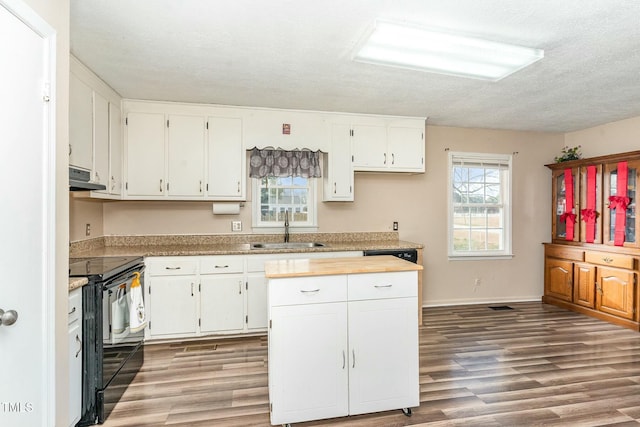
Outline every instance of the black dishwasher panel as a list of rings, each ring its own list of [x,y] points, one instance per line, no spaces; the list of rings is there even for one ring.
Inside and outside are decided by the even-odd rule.
[[[400,258],[413,263],[417,263],[417,249],[381,249],[379,250],[367,250],[363,251],[364,256],[368,256],[391,255]]]

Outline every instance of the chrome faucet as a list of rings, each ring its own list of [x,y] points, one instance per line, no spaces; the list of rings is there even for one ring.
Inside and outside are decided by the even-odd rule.
[[[285,231],[284,238],[284,242],[287,243],[289,242],[289,225],[288,214],[288,210],[285,210],[285,219],[284,223]]]

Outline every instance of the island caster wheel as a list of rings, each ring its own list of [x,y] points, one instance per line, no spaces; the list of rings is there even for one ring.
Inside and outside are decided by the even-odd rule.
[[[412,411],[411,408],[402,408],[402,411],[405,416],[410,417],[412,415]]]

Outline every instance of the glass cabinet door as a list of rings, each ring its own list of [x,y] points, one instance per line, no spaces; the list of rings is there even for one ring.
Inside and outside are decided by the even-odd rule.
[[[610,245],[615,245],[615,237],[616,229],[624,226],[624,241],[621,246],[634,247],[640,247],[637,234],[638,226],[638,219],[636,215],[636,202],[638,179],[638,175],[640,172],[640,160],[635,160],[627,162],[628,168],[626,195],[629,199],[624,216],[624,225],[615,223],[621,219],[617,214],[618,209],[610,209],[610,196],[619,196],[620,194],[618,183],[618,163],[606,164],[604,176],[604,226],[603,233],[604,243]]]
[[[568,194],[565,182],[565,178],[564,169],[554,170],[552,175],[553,179],[552,184],[553,199],[552,234],[553,241],[579,240],[580,235],[579,206],[580,195],[579,191],[580,185],[580,176],[578,172],[578,168],[572,168],[573,186],[573,206],[567,207],[567,198]],[[567,237],[567,219],[565,213],[570,213],[576,215],[573,230],[573,236]]]
[[[603,215],[609,212],[603,212],[602,195],[602,164],[583,166],[580,169],[580,215],[578,215],[580,224],[580,241],[583,242],[598,244],[602,242],[602,231]],[[589,197],[589,166],[593,166],[594,184],[594,193]],[[588,221],[589,212],[584,212],[589,210],[589,198],[593,198],[593,213],[594,221]],[[587,238],[593,236],[593,240]],[[588,231],[591,226],[590,232]]]

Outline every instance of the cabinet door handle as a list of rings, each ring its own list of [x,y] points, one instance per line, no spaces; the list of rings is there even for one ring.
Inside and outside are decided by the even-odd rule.
[[[192,281],[191,286],[191,295],[193,298],[194,294],[194,284]]]
[[[214,268],[219,269],[223,268],[227,268],[230,266],[228,265],[215,265]]]
[[[179,266],[175,267],[171,267],[167,266],[164,268],[167,270],[179,270],[182,268]]]
[[[613,259],[609,257],[603,257],[602,259],[605,263],[609,263],[613,262]]]
[[[352,349],[352,357],[353,359],[352,368],[355,368],[356,360],[355,355],[355,351],[356,350]]]
[[[309,290],[300,290],[301,293],[315,293],[319,292],[320,289],[318,288],[319,289]]]
[[[159,186],[161,194],[163,191],[163,179],[160,179],[160,186]]]
[[[343,362],[342,368],[344,371],[346,364],[346,355],[344,350],[342,350],[342,354]]]
[[[384,153],[384,163],[382,163],[386,165],[387,161],[387,155],[388,154]]]
[[[200,180],[199,183],[199,191],[201,194],[203,190],[202,185],[202,180]]]
[[[389,284],[385,285],[374,285],[375,288],[389,288],[393,286],[392,284]]]
[[[76,338],[75,336],[76,341],[79,345],[79,349],[77,351],[75,355],[76,359],[78,357],[82,350],[82,341],[76,333]]]
[[[240,194],[241,190],[241,183],[239,180],[237,183],[237,193]]]
[[[72,310],[68,312],[68,315],[70,315],[74,313],[75,313],[76,309],[75,305]]]
[[[392,163],[390,164],[394,165],[395,163],[395,156],[393,152],[392,155]]]
[[[243,283],[241,279],[238,283],[239,287],[239,292],[237,293],[241,294],[242,287],[242,283]]]
[[[338,193],[337,192],[337,185],[335,181],[334,183],[334,194]]]

